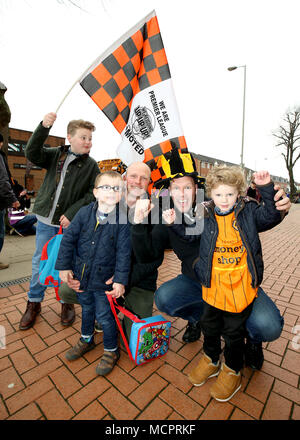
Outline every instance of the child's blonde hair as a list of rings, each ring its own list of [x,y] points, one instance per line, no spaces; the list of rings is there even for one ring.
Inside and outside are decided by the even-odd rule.
[[[216,166],[209,171],[206,177],[206,191],[209,198],[211,195],[211,190],[215,188],[220,185],[226,185],[235,187],[240,195],[245,195],[247,186],[245,177],[244,172],[240,167],[236,166],[230,166],[219,165],[221,166]]]
[[[95,181],[94,187],[96,188],[100,184],[101,180],[104,176],[107,176],[115,179],[119,179],[122,183],[122,184],[124,183],[121,174],[115,171],[111,170],[107,171],[106,171],[97,175]]]
[[[68,123],[67,130],[67,134],[73,136],[76,132],[77,129],[82,128],[89,130],[93,132],[94,132],[96,128],[95,128],[94,124],[88,121],[85,121],[81,119],[77,120],[72,120]]]

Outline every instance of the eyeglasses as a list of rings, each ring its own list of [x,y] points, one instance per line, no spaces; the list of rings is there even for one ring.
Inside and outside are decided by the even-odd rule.
[[[115,192],[122,192],[123,188],[122,186],[115,186],[105,185],[101,185],[95,188],[97,189],[101,189],[108,192],[109,191],[113,190]]]

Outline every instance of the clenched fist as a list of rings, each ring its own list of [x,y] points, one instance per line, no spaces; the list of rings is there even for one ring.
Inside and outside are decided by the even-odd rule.
[[[46,114],[43,119],[42,124],[45,128],[50,128],[53,124],[55,121],[57,117],[56,113],[52,112],[51,112],[47,114]]]

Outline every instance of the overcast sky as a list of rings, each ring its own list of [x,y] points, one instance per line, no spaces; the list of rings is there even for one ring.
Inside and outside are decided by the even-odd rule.
[[[236,163],[240,162],[242,131],[243,67],[229,73],[226,67],[247,65],[244,157],[245,166],[255,169],[268,169],[272,174],[288,177],[284,162],[272,133],[279,126],[286,111],[300,104],[300,85],[299,28],[300,0],[126,0],[77,0],[84,10],[62,4],[55,0],[0,0],[0,46],[1,60],[0,81],[7,85],[6,99],[12,111],[11,127],[33,131],[45,113],[56,109],[69,89],[93,61],[124,33],[152,10],[156,11],[169,64],[184,134],[190,151]],[[96,126],[92,155],[97,160],[116,157],[115,151],[122,138],[81,87],[77,83],[57,114],[58,118],[51,131],[52,135],[66,136],[66,126],[69,120],[79,118],[91,120]],[[300,183],[300,159],[294,170],[295,179]]]

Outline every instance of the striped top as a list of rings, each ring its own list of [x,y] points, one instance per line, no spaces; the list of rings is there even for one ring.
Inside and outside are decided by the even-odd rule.
[[[238,313],[244,310],[253,301],[257,294],[258,289],[251,286],[251,275],[248,269],[247,260],[247,252],[242,242],[236,223],[234,211],[227,215],[216,215],[216,219],[219,232],[213,257],[211,280],[211,287],[209,288],[202,286],[203,300],[214,307],[229,312]]]

